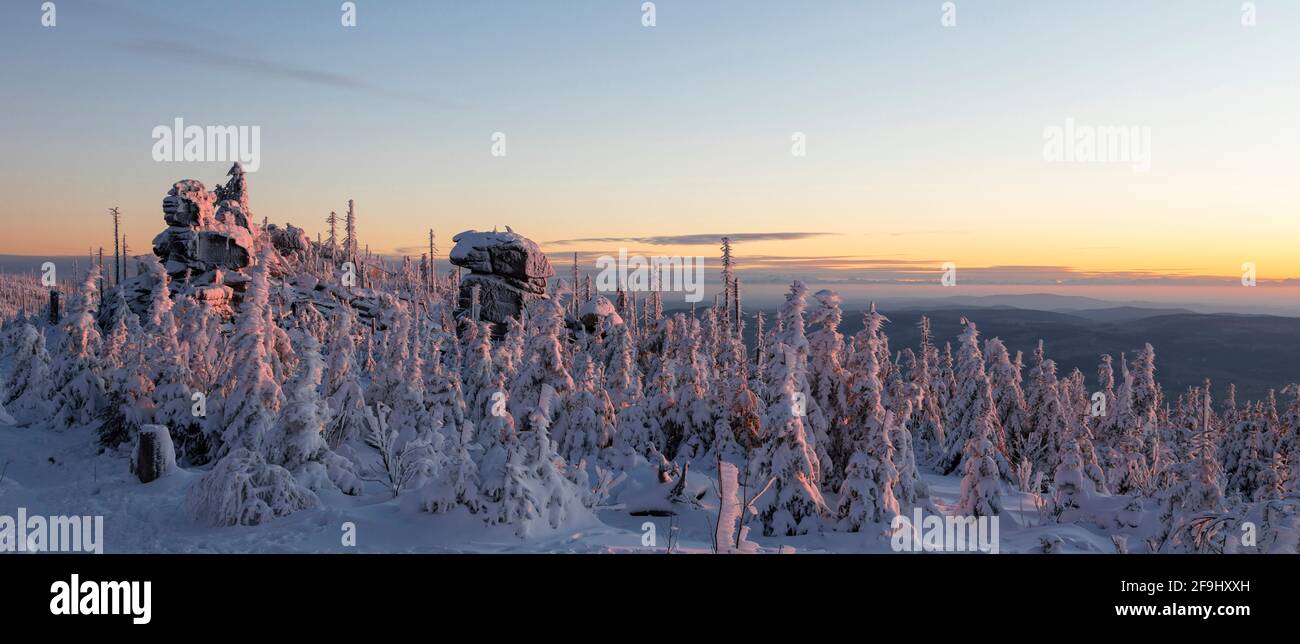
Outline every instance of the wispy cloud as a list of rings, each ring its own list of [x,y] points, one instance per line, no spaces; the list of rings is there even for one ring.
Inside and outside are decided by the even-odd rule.
[[[721,238],[726,237],[735,242],[774,241],[796,240],[838,234],[822,232],[769,232],[767,233],[726,233],[671,235],[640,237],[602,237],[556,240],[545,243],[552,245],[564,245],[598,243],[628,242],[652,245],[715,245],[720,243]]]
[[[273,60],[248,54],[235,55],[223,50],[191,43],[196,42],[220,42],[226,48],[237,46],[240,51],[248,52],[252,44],[240,41],[238,32],[214,29],[200,23],[172,19],[173,13],[157,13],[138,9],[129,2],[108,2],[97,0],[67,0],[68,4],[100,24],[110,25],[116,32],[132,39],[115,45],[126,51],[205,67],[230,69],[267,78],[286,79],[364,93],[374,96],[446,109],[456,109],[461,107],[453,102],[419,93],[379,85],[358,77],[337,72]],[[157,33],[184,33],[190,38],[185,42],[155,38]]]
[[[137,40],[123,44],[124,48],[139,54],[154,55],[197,65],[238,70],[250,74],[273,78],[286,79],[366,93],[375,96],[422,104],[445,109],[455,109],[461,107],[453,103],[431,96],[384,87],[350,75],[273,61],[268,59],[230,54],[182,42],[159,40]]]

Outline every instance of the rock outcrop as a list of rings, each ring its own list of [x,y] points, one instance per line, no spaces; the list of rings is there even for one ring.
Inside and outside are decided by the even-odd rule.
[[[237,291],[242,291],[248,279],[245,269],[251,266],[258,252],[259,243],[268,243],[262,230],[253,221],[249,205],[246,179],[242,167],[237,163],[229,170],[230,181],[209,192],[199,180],[187,179],[176,182],[163,200],[163,212],[168,228],[153,239],[153,251],[160,259],[167,273],[176,281],[188,280],[194,296],[220,308],[227,308]]]
[[[463,312],[470,311],[476,286],[478,291],[478,311],[480,320],[493,323],[497,333],[503,333],[506,321],[510,318],[517,318],[522,310],[534,301],[548,299],[546,292],[547,279],[555,275],[553,267],[536,243],[510,230],[503,232],[464,231],[453,238],[456,243],[449,255],[449,261],[453,264],[470,270],[470,274],[461,279],[458,304]]]

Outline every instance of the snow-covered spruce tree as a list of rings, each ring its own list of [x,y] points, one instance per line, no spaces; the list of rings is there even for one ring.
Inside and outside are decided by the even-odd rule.
[[[1189,536],[1189,528],[1194,521],[1205,516],[1223,512],[1226,508],[1221,489],[1222,472],[1217,459],[1217,446],[1210,431],[1209,417],[1210,401],[1207,391],[1203,403],[1204,414],[1201,429],[1193,438],[1191,459],[1174,466],[1175,481],[1160,494],[1160,508],[1158,514],[1161,528],[1156,540],[1160,552],[1198,552],[1198,543]]]
[[[340,306],[333,315],[332,324],[328,333],[328,358],[327,379],[324,387],[329,413],[325,434],[327,444],[333,449],[364,435],[367,427],[366,414],[366,404],[356,362],[356,344],[353,337],[354,315],[350,306]]]
[[[23,323],[16,333],[16,341],[12,356],[13,365],[10,371],[3,401],[4,406],[10,415],[21,425],[45,421],[53,411],[49,397],[52,391],[50,360],[43,333],[30,323]]]
[[[753,450],[758,446],[762,429],[758,398],[749,386],[748,368],[745,348],[741,337],[738,333],[723,340],[727,344],[726,356],[721,362],[722,370],[715,382],[715,391],[713,397],[718,412],[714,427],[714,436],[707,462],[714,463],[721,461],[740,465],[751,460]]]
[[[541,407],[545,390],[550,389],[550,395],[562,398],[570,394],[574,388],[572,377],[564,365],[563,351],[559,335],[564,326],[564,311],[558,303],[549,299],[535,301],[528,309],[529,331],[523,355],[509,392],[509,408],[520,431],[531,430],[541,419],[537,414],[544,413]],[[556,418],[546,418],[547,428]]]
[[[297,367],[297,358],[293,350],[292,342],[286,330],[280,326],[279,320],[291,318],[281,298],[270,298],[271,292],[268,287],[268,299],[263,311],[264,318],[263,331],[263,339],[266,344],[266,351],[276,383],[284,384]],[[267,250],[267,255],[275,252],[272,250]]]
[[[192,297],[183,297],[178,299],[175,309],[178,320],[178,337],[184,338],[186,357],[184,363],[188,369],[195,389],[206,394],[216,389],[217,379],[220,373],[219,354],[221,346],[221,338],[219,334],[219,320],[207,306]]]
[[[1074,368],[1068,377],[1061,381],[1059,387],[1060,391],[1059,396],[1062,402],[1063,412],[1067,418],[1086,417],[1090,418],[1090,401],[1083,374],[1079,369]]]
[[[768,378],[772,380],[773,390],[768,393],[768,398],[774,401],[767,407],[763,432],[767,442],[764,452],[756,464],[756,480],[773,480],[772,489],[755,503],[766,536],[792,536],[818,530],[821,518],[830,514],[819,488],[817,457],[807,438],[807,433],[803,423],[802,402],[797,398],[800,362],[797,350],[781,342],[772,347]]]
[[[1064,434],[1054,442],[1061,447],[1058,451],[1058,466],[1060,462],[1060,451],[1066,445],[1073,445],[1079,457],[1083,474],[1090,480],[1096,493],[1106,495],[1110,493],[1109,486],[1103,465],[1095,450],[1093,437],[1087,422],[1088,415],[1078,414],[1066,420]]]
[[[550,427],[543,421],[527,432],[519,432],[520,443],[528,452],[533,474],[537,480],[537,497],[544,507],[543,516],[551,530],[558,530],[574,520],[590,519],[590,515],[584,504],[584,490],[580,490],[564,473],[565,462],[555,452],[555,446],[550,439]],[[545,414],[538,417],[545,420]]]
[[[506,469],[510,455],[510,447],[517,442],[513,416],[508,413],[504,383],[499,383],[501,396],[493,401],[476,436],[479,447],[470,453],[479,453],[478,468],[479,493],[486,504],[501,502],[508,473]]]
[[[500,343],[494,347],[494,359],[498,372],[507,383],[514,382],[519,366],[522,361],[526,334],[526,329],[521,319],[512,317],[507,319],[506,326],[506,332]],[[520,313],[525,314],[526,310]]]
[[[628,427],[628,438],[640,447],[636,449],[652,461],[657,453],[666,459],[676,456],[676,448],[680,445],[685,425],[675,397],[679,389],[677,382],[679,371],[672,349],[675,345],[667,339],[675,335],[676,321],[670,318],[660,321],[653,334],[659,338],[650,340],[650,345],[639,352],[643,357],[648,357],[651,370],[647,372],[645,397],[641,406],[643,412],[641,422],[642,427]],[[636,413],[627,413],[623,417],[635,419]]]
[[[1014,448],[1027,441],[1028,427],[1024,396],[1021,386],[1021,373],[1017,365],[1013,363],[1005,346],[1000,339],[994,338],[985,342],[985,352],[988,360],[990,385],[994,412],[1000,431],[996,432],[995,448],[1008,455],[1008,462],[1018,462],[1026,455]]]
[[[490,416],[495,396],[500,390],[500,382],[493,358],[489,323],[477,322],[465,317],[460,323],[463,365],[460,377],[467,409],[466,416],[477,427],[484,427],[484,420]]]
[[[1058,440],[1067,433],[1065,412],[1060,397],[1059,381],[1056,374],[1057,367],[1054,361],[1045,358],[1041,340],[1034,354],[1034,366],[1030,371],[1026,386],[1026,404],[1031,432],[1030,438],[1022,457],[1029,457],[1037,470],[1052,471],[1060,460]]]
[[[1300,383],[1293,383],[1284,388],[1283,392],[1289,394],[1291,398],[1284,412],[1278,416],[1275,406],[1268,416],[1270,420],[1277,419],[1270,425],[1276,429],[1277,440],[1274,449],[1279,454],[1289,463],[1293,462],[1300,463]],[[1275,402],[1275,398],[1270,390],[1270,400]]]
[[[260,455],[264,438],[273,430],[284,397],[272,368],[267,338],[267,314],[269,286],[266,262],[260,260],[252,273],[231,339],[233,359],[222,379],[224,385],[217,405],[210,405],[206,428],[210,443],[216,448],[215,456],[220,457],[237,447],[244,447]]]
[[[1001,500],[999,468],[995,461],[996,451],[990,439],[992,428],[988,423],[984,423],[985,427],[969,439],[966,446],[966,454],[962,460],[964,470],[956,513],[970,517],[995,516],[1001,513]]]
[[[661,399],[671,397],[670,389],[666,386],[657,386],[658,382],[650,382],[652,390],[648,391],[645,399],[617,412],[617,425],[615,435],[615,447],[621,452],[631,452],[640,455],[653,465],[666,466],[667,460],[663,452],[665,448],[664,432],[659,418],[653,411]]]
[[[606,320],[607,354],[605,365],[605,388],[614,406],[620,410],[639,402],[642,396],[642,377],[636,366],[636,346],[627,323],[617,324]]]
[[[499,483],[484,480],[485,485],[496,492],[488,497],[492,502],[484,519],[489,525],[498,524],[507,524],[516,525],[518,534],[527,534],[527,526],[541,515],[541,502],[535,493],[528,453],[517,436],[512,436],[511,440],[505,447],[505,459],[500,468]]]
[[[1224,494],[1227,500],[1253,502],[1277,497],[1282,484],[1281,473],[1275,469],[1274,454],[1267,452],[1264,446],[1264,435],[1267,431],[1266,420],[1260,416],[1253,415],[1240,421],[1225,439],[1226,446],[1221,450],[1223,454]]]
[[[883,388],[880,378],[881,369],[877,363],[879,323],[868,316],[864,337],[856,344],[849,370],[851,380],[848,397],[852,405],[843,443],[839,450],[849,455],[848,462],[844,464],[844,479],[839,487],[840,497],[838,508],[839,529],[858,532],[867,522],[888,523],[901,511],[894,492],[898,482],[898,474],[893,460],[894,450],[886,423],[886,413],[882,404]]]
[[[1106,448],[1115,447],[1118,443],[1118,425],[1117,421],[1118,401],[1112,356],[1105,354],[1101,358],[1097,373],[1098,381],[1098,391],[1103,396],[1105,413],[1095,419],[1093,435],[1097,442],[1099,447]]]
[[[422,361],[423,397],[432,425],[431,429],[442,434],[442,440],[454,442],[467,422],[465,401],[459,376],[461,372],[459,355],[455,336],[435,327],[426,329],[420,336],[419,345],[425,352]]]
[[[603,379],[600,367],[584,351],[574,358],[574,372],[575,392],[567,401],[565,412],[564,433],[560,440],[559,453],[568,463],[575,464],[585,460],[594,460],[602,450],[612,446],[616,414],[615,409],[605,390],[600,384]]]
[[[149,363],[154,367],[151,376],[156,384],[152,394],[154,409],[154,423],[166,426],[182,460],[191,463],[206,463],[208,447],[203,430],[203,419],[195,415],[192,387],[193,378],[186,355],[187,350],[180,340],[179,331],[170,288],[170,278],[156,256],[141,262],[152,280],[150,307],[145,326],[150,338],[148,349],[150,353]]]
[[[820,482],[834,467],[829,451],[829,440],[818,441],[818,437],[829,436],[824,415],[811,395],[808,380],[808,364],[809,346],[805,331],[804,311],[806,307],[807,288],[803,282],[797,280],[792,283],[785,302],[779,310],[768,348],[767,364],[764,368],[762,385],[756,390],[766,404],[787,407],[792,400],[796,406],[776,413],[779,419],[789,412],[797,413],[804,434],[803,440],[812,450],[813,479]],[[765,428],[764,439],[770,441],[775,434]],[[784,422],[768,423],[766,427],[782,427]],[[791,400],[786,400],[786,385],[794,388],[789,394]]]
[[[1086,508],[1090,506],[1090,500],[1097,492],[1092,479],[1084,474],[1084,465],[1077,444],[1067,443],[1061,446],[1060,460],[1053,474],[1053,493],[1051,509],[1052,516],[1060,523],[1071,523],[1089,518]]]
[[[1097,519],[1091,513],[1091,497],[1109,494],[1107,479],[1095,450],[1092,435],[1087,423],[1086,410],[1074,409],[1062,428],[1063,434],[1052,442],[1057,445],[1058,461],[1053,471],[1053,516],[1062,523]]]
[[[900,377],[893,377],[890,388],[893,408],[886,410],[885,425],[893,450],[893,462],[898,475],[898,482],[894,493],[902,514],[907,514],[910,509],[919,505],[929,506],[929,488],[921,478],[918,466],[918,458],[913,445],[913,434],[906,424],[912,416],[912,409],[921,403],[921,393],[915,384]],[[908,356],[912,355],[909,349],[904,351]]]
[[[152,423],[155,412],[153,400],[154,383],[151,377],[148,350],[148,336],[140,326],[139,319],[122,300],[117,310],[117,317],[105,348],[105,363],[119,365],[106,372],[105,380],[108,402],[97,415],[99,443],[107,447],[114,447],[133,442],[137,431],[141,426]],[[122,297],[120,288],[117,297]]]
[[[1142,426],[1155,421],[1162,403],[1162,395],[1155,374],[1155,353],[1153,348],[1148,342],[1133,361],[1132,368],[1134,380],[1133,385],[1133,409]]]
[[[978,332],[975,324],[963,318],[964,331],[960,337],[957,364],[955,368],[956,388],[952,393],[946,412],[945,428],[946,432],[945,445],[936,466],[941,473],[948,474],[959,470],[965,457],[971,453],[966,444],[976,437],[994,442],[996,420],[988,378],[984,369],[984,358],[978,343]],[[999,456],[994,445],[993,453],[986,453],[982,450],[975,452],[981,456],[995,459]]]
[[[824,418],[827,431],[825,443],[834,465],[826,475],[826,485],[836,487],[853,451],[845,434],[851,413],[848,395],[848,372],[843,365],[845,348],[844,336],[838,330],[843,317],[841,310],[841,297],[833,291],[823,289],[814,295],[816,302],[808,318],[813,330],[809,337],[809,390]]]
[[[319,392],[324,365],[316,338],[308,332],[299,332],[298,355],[298,370],[285,389],[285,399],[273,431],[264,442],[268,462],[281,466],[290,471],[301,484],[314,491],[336,488],[346,494],[360,494],[362,487],[351,462],[329,450],[324,435],[330,408]]]
[[[415,356],[420,362],[420,371],[413,376],[417,379],[414,384],[405,381],[406,374],[403,370],[412,357],[413,337],[415,333],[415,321],[409,306],[396,298],[387,295],[384,299],[384,308],[388,315],[388,324],[379,339],[379,345],[376,349],[375,368],[367,370],[371,377],[364,397],[369,403],[382,402],[395,409],[400,390],[405,387],[422,385],[423,371],[422,357]]]
[[[386,370],[394,372],[394,384],[389,394],[392,401],[390,413],[382,414],[384,422],[378,433],[373,430],[367,433],[367,443],[378,451],[383,468],[382,472],[395,496],[408,484],[414,488],[420,487],[429,479],[437,476],[443,460],[443,446],[446,436],[425,402],[424,371],[422,352],[418,348],[418,333],[409,307],[398,304],[388,339],[390,355],[399,362],[386,366]],[[392,485],[400,479],[393,476],[397,464],[401,464],[402,486]],[[368,481],[379,477],[367,475]]]
[[[88,425],[106,402],[105,385],[100,375],[97,354],[100,342],[100,334],[95,322],[95,299],[99,276],[99,268],[92,266],[83,283],[80,291],[70,302],[67,321],[63,329],[64,343],[54,367],[52,380],[56,425],[64,428]]]
[[[1129,494],[1149,486],[1148,471],[1150,464],[1145,453],[1147,446],[1143,438],[1145,430],[1144,423],[1150,423],[1154,420],[1139,418],[1133,404],[1134,379],[1125,356],[1121,354],[1120,362],[1121,370],[1120,384],[1116,391],[1114,411],[1110,412],[1114,417],[1109,454],[1110,468],[1107,477],[1110,489],[1116,494]]]
[[[528,429],[518,432],[509,448],[509,454],[504,472],[501,500],[497,505],[496,512],[487,514],[488,523],[511,523],[520,537],[527,537],[547,528],[557,530],[575,521],[590,520],[590,513],[583,504],[583,494],[560,470],[563,461],[555,451],[549,437],[550,409],[559,406],[553,389],[548,385],[543,388],[538,409],[530,414],[532,423]]]
[[[946,424],[948,417],[948,410],[957,387],[954,360],[951,342],[945,342],[943,350],[932,365],[934,379],[931,386],[937,400],[939,408],[944,412],[944,420]],[[945,424],[945,443],[949,429]],[[939,452],[943,451],[941,446]]]
[[[677,313],[670,328],[676,331],[669,334],[670,358],[667,364],[673,368],[673,407],[667,410],[672,423],[664,423],[673,428],[667,438],[667,454],[673,454],[675,459],[687,461],[700,457],[708,451],[713,439],[715,417],[714,403],[710,398],[711,380],[709,376],[712,370],[704,353],[701,324],[695,319]]]
[[[918,459],[928,461],[936,458],[944,442],[943,412],[939,403],[939,397],[933,388],[934,378],[931,373],[931,369],[938,359],[938,354],[932,342],[930,320],[923,315],[919,323],[921,344],[907,373],[908,379],[920,393],[919,403],[913,407],[912,416],[906,423],[912,430],[914,438],[914,446]]]
[[[479,471],[471,451],[477,447],[473,437],[473,423],[466,423],[447,450],[447,458],[436,479],[427,483],[419,492],[419,502],[422,510],[435,513],[448,512],[457,507],[465,507],[471,514],[481,512],[485,506],[485,501],[480,492]]]
[[[1222,429],[1226,432],[1232,430],[1241,418],[1241,411],[1238,405],[1236,387],[1235,383],[1229,383],[1225,396],[1221,404],[1220,420]]]

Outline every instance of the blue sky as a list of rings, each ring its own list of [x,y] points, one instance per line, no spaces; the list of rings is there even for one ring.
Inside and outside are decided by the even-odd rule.
[[[447,240],[455,231],[509,225],[542,242],[574,239],[782,232],[825,232],[805,239],[754,241],[736,249],[743,257],[882,258],[927,265],[950,260],[970,267],[1033,267],[1047,284],[1064,271],[1143,277],[1232,276],[1244,260],[1259,263],[1261,280],[1300,278],[1296,252],[1300,129],[1293,124],[1300,92],[1300,4],[1259,0],[1257,27],[1241,27],[1241,2],[1016,2],[957,0],[957,26],[941,26],[941,2],[905,0],[797,2],[660,0],[654,29],[641,26],[641,1],[357,2],[358,26],[342,28],[338,1],[132,2],[57,0],[57,27],[40,27],[40,2],[7,2],[0,10],[0,32],[8,63],[0,68],[1,187],[10,203],[0,254],[71,254],[111,241],[104,209],[118,204],[137,250],[162,228],[159,200],[173,181],[191,176],[211,185],[222,178],[228,163],[157,163],[150,158],[152,128],[182,116],[187,123],[259,125],[263,160],[252,182],[256,214],[319,231],[325,214],[357,199],[362,238],[382,253],[420,245],[429,226]],[[1114,165],[1047,165],[1041,156],[1042,130],[1068,118],[1085,123],[1144,125],[1153,129],[1153,171],[1142,175]],[[555,253],[613,251],[610,242],[545,245]],[[670,245],[637,248],[633,251],[713,255],[712,247]],[[490,135],[508,134],[508,158],[490,156]],[[793,132],[807,135],[808,156],[796,159],[789,152]]]

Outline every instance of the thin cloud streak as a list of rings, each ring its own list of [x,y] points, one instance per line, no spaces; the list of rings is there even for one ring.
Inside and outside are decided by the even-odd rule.
[[[709,245],[720,244],[722,238],[727,237],[733,242],[776,241],[798,240],[822,236],[835,235],[839,233],[815,232],[773,232],[769,233],[729,233],[672,235],[641,237],[604,237],[557,240],[546,242],[551,245],[568,245],[584,243],[601,243],[630,242],[651,245]]]
[[[265,59],[233,55],[180,42],[155,40],[138,40],[122,44],[123,49],[141,54],[160,56],[202,66],[231,69],[271,78],[287,79],[360,92],[391,99],[422,104],[443,109],[460,109],[459,105],[429,96],[386,88],[349,75],[276,62]]]

